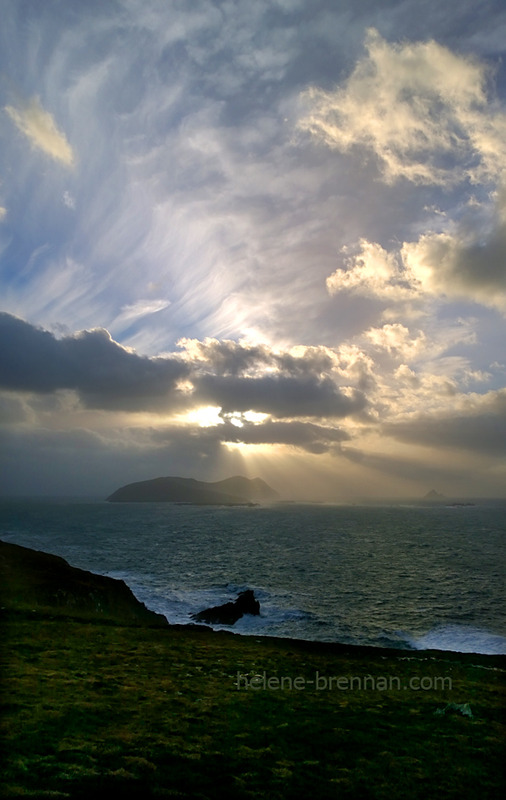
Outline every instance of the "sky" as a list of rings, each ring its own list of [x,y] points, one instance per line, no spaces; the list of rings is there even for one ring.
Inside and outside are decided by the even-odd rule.
[[[449,497],[506,496],[506,63],[506,9],[503,0],[254,0],[0,0],[0,466],[2,495],[107,495],[124,483],[170,474],[214,481],[236,474],[263,478],[286,499],[346,502],[361,497],[421,497],[432,488]]]

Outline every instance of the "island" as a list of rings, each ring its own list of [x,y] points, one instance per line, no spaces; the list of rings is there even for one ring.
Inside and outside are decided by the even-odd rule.
[[[424,500],[433,502],[435,501],[439,502],[445,499],[445,495],[438,492],[434,489],[432,489],[426,494],[425,494],[423,498]]]
[[[216,482],[205,482],[190,478],[174,477],[161,477],[133,483],[120,487],[107,498],[107,502],[163,502],[198,505],[226,505],[230,506],[253,505],[264,502],[272,502],[278,499],[278,493],[260,478],[249,479],[242,476],[235,476]]]

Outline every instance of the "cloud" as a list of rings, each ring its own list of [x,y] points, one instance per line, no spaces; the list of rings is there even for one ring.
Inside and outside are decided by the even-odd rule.
[[[244,448],[224,446],[244,442],[256,445],[281,445],[285,453],[289,450],[291,459],[284,460],[281,472],[272,454],[266,458],[262,473],[274,488],[285,487],[290,497],[296,491],[299,499],[313,492],[308,488],[314,478],[314,469],[304,467],[305,459],[329,453],[334,461],[345,434],[336,429],[315,425],[292,422],[253,426],[245,431],[229,424],[207,428],[162,425],[142,428],[109,425],[106,430],[95,431],[83,426],[70,429],[35,428],[21,425],[8,427],[0,425],[0,460],[2,464],[4,494],[66,494],[85,493],[105,497],[120,485],[165,474],[189,475],[206,480],[214,480],[239,472],[253,476],[258,475],[258,466],[244,460]],[[298,462],[306,478],[303,490],[293,483],[293,466]],[[330,495],[335,488],[335,481],[318,473],[316,483],[321,491],[323,482]]]
[[[390,306],[404,304],[405,311],[430,298],[471,301],[506,311],[506,114],[490,91],[492,73],[487,65],[473,58],[456,54],[433,41],[390,44],[371,29],[366,40],[367,56],[358,62],[346,82],[335,90],[308,89],[303,97],[309,112],[298,124],[318,141],[337,151],[353,155],[358,149],[376,155],[384,182],[392,183],[403,177],[414,184],[441,186],[447,189],[465,181],[486,187],[493,200],[457,208],[457,220],[439,210],[438,230],[426,230],[417,239],[388,250],[364,237],[359,240],[356,252],[349,254],[349,246],[342,249],[344,264],[327,277],[326,283],[329,294],[347,293],[375,299]]]
[[[68,190],[65,190],[63,194],[63,199],[64,205],[68,208],[73,211],[75,211],[76,207],[76,203],[75,199]]]
[[[463,225],[457,226],[456,232],[426,233],[415,242],[405,242],[401,250],[401,258],[407,272],[412,277],[413,283],[419,285],[422,292],[434,295],[443,294],[450,300],[465,299],[506,311],[506,201],[506,193],[503,188],[500,207],[495,212],[491,227],[488,231],[478,231]]]
[[[441,369],[446,370],[449,376],[455,372],[446,358],[442,357],[444,353],[459,345],[473,345],[477,343],[476,329],[476,319],[470,318],[458,318],[450,322],[427,325],[427,332],[420,329],[414,331],[400,323],[388,323],[380,327],[374,327],[365,331],[362,338],[373,346],[376,360],[381,353],[386,353],[395,360],[403,360],[408,363],[424,363],[426,368],[429,364],[432,371]]]
[[[127,304],[121,308],[121,312],[116,318],[112,324],[116,325],[123,323],[131,324],[132,322],[148,315],[154,314],[167,308],[171,304],[169,300],[159,299],[142,299],[132,304]]]
[[[360,60],[344,85],[331,92],[311,87],[302,96],[308,112],[299,122],[299,128],[308,132],[318,141],[341,152],[371,151],[377,158],[384,178],[389,183],[403,177],[417,184],[450,185],[468,179],[474,182],[495,180],[498,173],[506,169],[506,115],[488,101],[487,82],[490,76],[487,66],[473,58],[453,53],[434,41],[389,44],[372,28],[366,38],[367,57]]]
[[[346,268],[339,268],[327,278],[326,285],[330,294],[336,294],[343,291],[360,294],[390,302],[396,302],[415,299],[417,292],[417,284],[411,275],[407,274],[400,263],[397,254],[388,252],[378,244],[361,239],[358,245],[358,252],[345,258]],[[346,247],[342,252],[346,253],[350,248]]]
[[[17,127],[30,141],[33,146],[68,167],[72,167],[76,161],[71,147],[64,134],[59,131],[52,115],[43,109],[38,97],[33,97],[28,104],[16,109],[12,106],[6,106],[5,110]]]
[[[347,357],[343,362],[338,352],[325,347],[294,347],[287,351],[276,350],[265,345],[255,345],[227,340],[206,339],[203,343],[196,340],[184,340],[180,342],[193,369],[192,382],[195,388],[194,399],[202,404],[220,406],[225,413],[252,410],[273,415],[278,418],[297,417],[343,417],[363,412],[368,403],[363,391],[366,387],[361,382],[364,371],[360,370],[353,376],[360,385],[339,387],[336,382],[349,365]]]
[[[21,423],[27,421],[28,417],[27,410],[21,399],[12,394],[0,394],[0,425],[8,425]]]
[[[287,350],[278,350],[264,344],[251,344],[246,341],[220,340],[208,337],[202,341],[195,339],[181,339],[177,345],[183,349],[186,357],[195,365],[200,364],[203,368],[208,367],[222,375],[243,376],[252,376],[267,371],[279,371],[294,376],[320,375],[332,371],[339,364],[339,358],[335,351],[325,346],[296,346]]]
[[[345,292],[375,299],[392,308],[396,306],[411,313],[425,301],[434,298],[441,302],[467,301],[506,311],[506,214],[504,208],[494,214],[495,220],[491,230],[468,229],[464,223],[453,226],[454,232],[423,233],[415,242],[404,242],[401,247],[389,252],[376,243],[360,240],[358,253],[345,259],[346,268],[339,268],[327,278],[326,282],[330,295]]]
[[[348,395],[338,389],[333,381],[327,377],[316,379],[280,375],[274,376],[267,375],[255,378],[226,376],[203,375],[194,379],[197,397],[204,404],[218,405],[226,412],[255,410],[260,412],[272,414],[277,417],[343,417],[362,412],[367,404],[365,396],[358,390],[352,390]]]
[[[2,222],[5,218],[7,214],[7,209],[4,207],[0,207],[0,222]]]
[[[227,426],[226,431],[221,434],[223,441],[250,444],[274,444],[287,445],[299,448],[313,454],[320,454],[339,450],[339,444],[343,441],[349,440],[350,436],[342,430],[300,421],[285,422],[281,421],[268,421],[258,425],[246,424],[239,428],[234,425]]]
[[[446,488],[451,485],[458,487],[460,479],[466,485],[469,474],[469,465],[460,463],[456,464],[441,460],[437,464],[432,460],[423,462],[418,455],[394,455],[390,453],[378,452],[368,452],[350,447],[346,447],[341,450],[340,454],[351,463],[360,465],[363,469],[369,471],[369,476],[380,475],[395,478],[395,482],[391,484],[394,488],[391,496],[398,496],[398,487],[408,481],[412,482],[412,497],[418,491],[421,498],[427,489],[435,485],[458,496],[460,493],[459,489]],[[485,493],[481,484],[477,494]]]
[[[353,367],[347,353],[344,358],[327,348],[308,347],[294,348],[294,352],[272,352],[265,346],[249,346],[228,341],[186,342],[186,352],[156,357],[144,357],[122,347],[102,328],[59,337],[3,312],[0,316],[0,337],[4,343],[0,361],[0,386],[8,390],[50,394],[59,390],[75,390],[85,407],[131,411],[172,411],[212,406],[220,408],[223,416],[251,411],[281,419],[296,418],[340,418],[363,415],[368,405],[363,389],[363,369]],[[344,376],[347,380],[346,386],[337,385]]]
[[[138,474],[140,448],[125,431],[114,431],[110,437],[103,437],[91,430],[81,428],[57,430],[19,426],[9,428],[0,426],[0,446],[2,469],[4,476],[2,491],[7,495],[65,495],[86,494],[104,497],[120,485],[117,475],[125,476],[127,480],[135,480]]]
[[[351,439],[349,434],[339,428],[295,420],[290,421],[268,420],[257,423],[249,422],[243,415],[240,419],[236,417],[235,423],[225,416],[222,424],[198,428],[183,425],[160,428],[154,435],[156,441],[170,441],[172,445],[187,446],[189,442],[199,442],[201,447],[208,448],[217,443],[257,445],[271,444],[288,446],[314,454],[318,454],[339,452],[341,442]]]
[[[506,389],[496,390],[483,395],[460,396],[459,403],[455,402],[451,411],[441,410],[428,414],[416,414],[409,418],[382,425],[383,433],[403,442],[413,443],[429,447],[462,449],[494,456],[502,456],[506,454]]]
[[[178,359],[141,357],[114,342],[106,330],[96,329],[57,339],[52,333],[37,328],[9,314],[0,313],[0,338],[3,344],[0,359],[0,386],[8,390],[47,393],[63,389],[75,390],[85,405],[94,408],[141,410],[164,407],[171,408],[177,382],[189,372],[187,366]]]
[[[377,348],[386,350],[390,355],[410,362],[419,358],[426,353],[427,347],[427,338],[424,332],[419,330],[414,338],[407,327],[399,323],[386,324],[381,328],[372,328],[365,332],[364,336]]]
[[[0,313],[0,336],[4,342],[0,363],[0,386],[8,390],[48,393],[63,389],[75,390],[86,407],[132,410],[169,409],[183,403],[189,408],[211,405],[220,407],[223,413],[254,411],[269,414],[279,418],[300,417],[342,417],[362,413],[368,404],[362,389],[351,386],[339,387],[329,371],[340,362],[327,348],[300,348],[299,354],[269,352],[268,347],[242,345],[232,342],[186,342],[186,356],[170,354],[163,357],[142,357],[122,347],[103,329],[86,330],[57,339],[54,335],[6,313]],[[183,378],[187,379],[185,389],[175,389]]]

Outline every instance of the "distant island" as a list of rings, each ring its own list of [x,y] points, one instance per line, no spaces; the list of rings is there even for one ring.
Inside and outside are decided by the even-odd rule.
[[[278,499],[278,494],[266,482],[259,478],[249,479],[242,476],[235,476],[218,482],[204,482],[189,478],[173,477],[159,477],[154,479],[133,483],[120,487],[107,498],[107,502],[164,502],[203,505],[251,505],[262,502],[271,502]]]
[[[444,495],[438,492],[434,489],[431,489],[424,497],[423,499],[426,500],[432,500],[430,501],[439,500],[437,501],[446,499]]]

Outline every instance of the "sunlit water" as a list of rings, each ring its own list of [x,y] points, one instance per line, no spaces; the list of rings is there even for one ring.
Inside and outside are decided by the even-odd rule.
[[[165,615],[170,623],[189,623],[193,612],[234,599],[240,590],[252,587],[261,605],[261,617],[244,616],[232,629],[238,633],[277,636],[405,648],[432,648],[487,653],[506,653],[503,571],[506,536],[506,503],[480,503],[473,506],[283,506],[243,508],[199,507],[164,504],[110,504],[103,502],[4,501],[0,505],[0,539],[63,556],[72,565],[124,580],[148,607]]]

